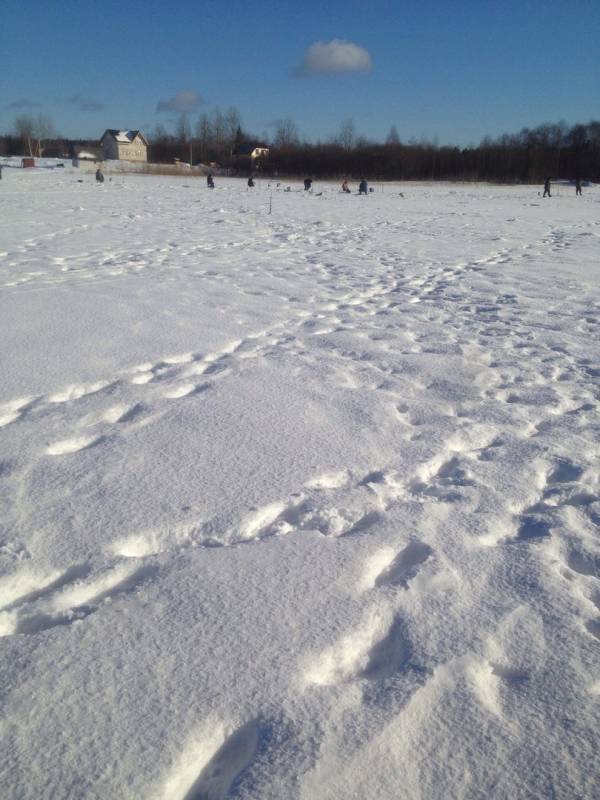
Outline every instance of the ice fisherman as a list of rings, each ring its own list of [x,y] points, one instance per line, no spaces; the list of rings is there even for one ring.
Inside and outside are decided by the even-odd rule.
[[[249,188],[253,188],[255,185],[254,181],[253,176],[250,176],[248,180],[247,184]]]
[[[581,180],[578,176],[575,181],[576,195],[576,196],[580,196],[582,195],[582,191]]]
[[[104,176],[100,167],[96,171],[95,176],[96,182],[103,183],[104,181]]]
[[[345,193],[350,193],[350,190],[347,177],[346,179],[345,177],[344,180],[342,184],[342,192]]]
[[[311,189],[312,185],[312,179],[310,178],[305,178],[304,181],[304,189],[305,191],[309,191]]]
[[[214,180],[212,174],[213,173],[208,173],[207,178],[207,187],[212,189],[215,188],[214,185]]]
[[[368,193],[368,185],[366,179],[362,177],[359,184],[359,194],[363,194],[367,195]]]
[[[550,178],[547,178],[544,183],[544,190],[543,197],[547,197],[545,196],[551,197],[551,183]]]

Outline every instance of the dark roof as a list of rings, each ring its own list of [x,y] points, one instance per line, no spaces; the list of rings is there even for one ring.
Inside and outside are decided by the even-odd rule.
[[[138,134],[147,145],[147,141],[143,133],[139,130],[129,130],[107,129],[101,137],[101,142],[108,134],[116,141],[123,143],[127,140],[130,142],[134,141]]]
[[[259,148],[268,150],[269,148],[267,144],[260,142],[247,142],[243,143],[236,148],[234,155],[250,155],[254,149]]]

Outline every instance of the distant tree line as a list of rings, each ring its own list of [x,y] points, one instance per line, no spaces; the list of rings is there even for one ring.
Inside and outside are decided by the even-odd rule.
[[[460,147],[440,145],[424,141],[403,143],[393,127],[385,143],[371,142],[353,135],[353,126],[349,120],[344,123],[337,139],[328,143],[288,142],[278,145],[274,142],[270,152],[269,169],[281,175],[310,175],[315,177],[366,176],[372,179],[417,180],[450,180],[537,183],[548,177],[555,179],[572,179],[578,177],[596,182],[600,182],[600,122],[593,121],[585,125],[547,124],[512,135],[506,134],[495,139],[485,138],[478,146]]]
[[[269,175],[310,176],[317,178],[336,178],[345,175],[385,180],[449,180],[538,183],[549,177],[553,179],[585,179],[600,183],[600,121],[569,126],[565,123],[546,124],[514,134],[505,134],[494,139],[487,137],[477,146],[462,147],[443,145],[426,141],[402,141],[394,125],[384,142],[375,142],[357,135],[352,119],[343,120],[337,135],[328,141],[314,143],[302,140],[293,119],[287,118],[276,121],[271,136],[260,141],[270,147],[269,160],[261,166]],[[178,118],[171,133],[160,125],[149,136],[149,161],[156,163],[172,163],[176,159],[186,162],[209,164],[215,162],[231,172],[243,174],[251,167],[249,159],[236,158],[236,152],[242,144],[259,139],[245,130],[239,112],[234,107],[224,112],[217,108],[210,113],[202,113],[193,125],[185,114]],[[98,142],[89,140],[68,141],[57,136],[50,118],[43,115],[33,116],[22,114],[15,119],[14,133],[0,137],[0,155],[26,155],[70,157],[74,145],[98,146]]]
[[[538,183],[549,177],[556,179],[579,178],[600,182],[600,121],[568,126],[564,123],[546,124],[514,134],[505,134],[494,139],[487,137],[478,146],[458,147],[423,141],[402,142],[395,126],[391,128],[385,142],[374,142],[356,135],[352,119],[343,121],[337,136],[326,142],[303,142],[292,119],[278,120],[269,142],[270,154],[265,170],[270,174],[335,178],[345,175],[357,176],[364,175],[372,179],[417,180],[451,180]],[[151,161],[170,162],[175,158],[205,163],[216,162],[235,171],[245,171],[248,165],[234,158],[237,147],[247,140],[259,140],[245,131],[239,114],[234,108],[223,114],[218,109],[210,115],[202,114],[193,129],[185,117],[181,118],[173,135],[159,127],[151,139],[150,155]]]
[[[205,113],[201,114],[193,127],[186,113],[181,115],[175,125],[174,133],[168,133],[164,126],[158,125],[152,135],[148,136],[150,143],[149,160],[158,163],[173,163],[174,159],[196,163],[207,163],[214,161],[224,164],[228,164],[237,148],[245,141],[253,137],[243,131],[241,117],[236,108],[230,108],[226,113],[217,108],[211,114]]]

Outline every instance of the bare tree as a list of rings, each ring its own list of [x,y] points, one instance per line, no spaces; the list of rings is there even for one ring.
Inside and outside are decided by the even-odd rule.
[[[341,123],[340,130],[336,140],[337,143],[346,150],[351,150],[355,143],[355,127],[352,119],[348,118]]]
[[[35,134],[35,122],[32,116],[28,114],[20,114],[15,118],[14,127],[16,135],[21,139],[23,147],[27,147],[30,156],[33,156],[33,151],[32,144]]]
[[[242,136],[242,120],[237,108],[231,107],[224,116],[225,142],[229,150],[230,157],[235,147],[241,142]]]
[[[205,111],[197,120],[195,131],[200,150],[200,159],[205,160],[213,142],[213,130],[211,121],[207,113]]]
[[[56,136],[56,131],[52,120],[49,116],[39,113],[35,118],[29,115],[25,114],[18,115],[15,120],[15,130],[17,134],[22,141],[24,146],[26,145],[30,155],[40,157],[43,155],[44,145],[45,141]]]
[[[227,129],[225,115],[217,108],[213,112],[212,121],[213,145],[219,157],[222,157],[225,150],[226,144]]]
[[[297,126],[291,118],[288,117],[277,121],[273,143],[275,147],[280,148],[293,147],[299,145],[299,138]]]
[[[175,136],[176,140],[181,144],[185,144],[189,141],[191,133],[189,120],[187,114],[182,113],[179,118],[176,125]]]
[[[51,117],[40,113],[37,115],[36,122],[38,145],[38,150],[40,157],[42,154],[42,148],[44,141],[56,137],[57,133]]]
[[[151,139],[155,142],[160,142],[164,141],[168,139],[168,135],[164,125],[159,123],[155,127],[154,132]]]

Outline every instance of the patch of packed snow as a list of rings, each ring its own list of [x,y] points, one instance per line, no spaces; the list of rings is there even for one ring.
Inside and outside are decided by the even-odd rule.
[[[0,386],[0,631],[2,694],[2,796],[25,798],[114,798],[323,800],[337,798],[592,798],[599,787],[600,477],[598,454],[600,383],[599,190],[542,199],[533,187],[385,185],[366,197],[342,195],[333,184],[307,194],[298,186],[223,180],[210,192],[202,180],[118,175],[101,185],[68,170],[9,170],[0,186],[0,312],[2,324],[2,382]]]

